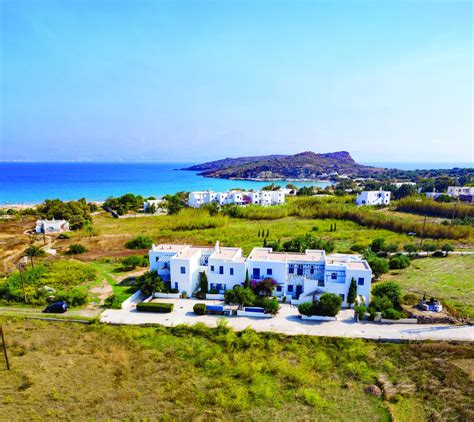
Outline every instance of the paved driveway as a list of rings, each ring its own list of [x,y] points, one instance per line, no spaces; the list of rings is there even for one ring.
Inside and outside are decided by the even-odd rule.
[[[460,341],[474,341],[474,326],[433,325],[417,324],[385,324],[369,322],[354,323],[352,310],[343,310],[339,313],[337,321],[320,322],[316,321],[303,321],[299,318],[297,307],[287,304],[282,304],[278,315],[271,319],[242,317],[233,316],[227,317],[207,315],[203,316],[194,315],[193,309],[194,303],[222,304],[218,301],[199,301],[192,299],[160,299],[160,302],[167,302],[175,304],[173,312],[168,314],[138,312],[132,307],[128,309],[116,310],[105,310],[101,316],[101,322],[116,324],[133,324],[137,325],[154,323],[166,326],[174,326],[180,324],[187,324],[191,325],[197,322],[202,322],[211,327],[215,327],[220,319],[226,318],[230,326],[237,330],[242,330],[249,326],[257,331],[276,332],[291,335],[301,334],[306,335],[346,337],[388,340],[437,340]]]

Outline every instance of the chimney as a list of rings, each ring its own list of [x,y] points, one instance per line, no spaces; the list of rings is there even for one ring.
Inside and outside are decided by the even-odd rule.
[[[214,252],[218,252],[220,251],[220,247],[218,239],[215,244],[214,250],[216,251]]]

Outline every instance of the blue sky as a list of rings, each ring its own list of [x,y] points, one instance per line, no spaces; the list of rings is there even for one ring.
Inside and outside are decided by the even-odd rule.
[[[293,153],[309,150],[320,152],[347,150],[359,161],[473,162],[472,79],[472,2],[451,0],[307,1],[207,1],[1,0],[1,92],[1,160],[38,161],[199,161],[230,156],[276,153]]]

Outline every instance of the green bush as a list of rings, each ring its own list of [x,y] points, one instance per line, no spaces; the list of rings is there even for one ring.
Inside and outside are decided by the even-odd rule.
[[[138,303],[136,307],[137,311],[144,312],[169,313],[173,312],[174,305],[173,303],[169,303],[149,302],[140,302],[142,303]]]
[[[389,265],[390,269],[402,269],[406,268],[410,266],[411,262],[410,258],[405,255],[401,255],[399,256],[395,256],[389,259]]]
[[[206,297],[206,293],[202,291],[198,291],[196,294],[196,297],[199,299],[204,300]]]
[[[145,266],[147,265],[142,256],[136,255],[133,255],[125,257],[121,260],[122,268],[125,271],[130,271],[134,269],[139,266]]]
[[[122,303],[119,298],[116,294],[113,294],[111,295],[105,299],[104,304],[105,307],[111,309],[121,309],[121,303]]]
[[[198,303],[193,306],[193,310],[196,315],[205,315],[206,313],[206,304],[202,303]]]
[[[372,301],[370,302],[369,309],[373,309],[374,311],[381,312],[385,310],[393,307],[393,304],[389,298],[385,296],[381,296],[383,297],[374,297]]]
[[[137,290],[141,290],[145,295],[149,296],[155,292],[166,292],[166,286],[161,278],[156,271],[149,271],[136,278],[135,286],[137,287]]]
[[[440,251],[436,251],[432,253],[432,257],[439,258],[444,258],[445,256],[444,252]]]
[[[53,294],[55,301],[62,301],[66,302],[70,306],[80,306],[84,305],[87,301],[87,292],[79,288],[76,287],[69,290],[63,291],[59,291]]]
[[[386,283],[377,284],[372,290],[372,296],[381,298],[385,296],[390,300],[394,308],[399,308],[401,303],[401,291],[400,287],[397,283],[393,282],[384,282]]]
[[[301,315],[309,316],[313,315],[313,303],[311,302],[305,302],[298,305],[298,310]]]
[[[382,317],[386,319],[388,319],[399,320],[403,315],[401,312],[396,310],[392,308],[385,309],[387,310],[382,311]]]
[[[140,235],[131,240],[127,242],[125,246],[129,249],[150,249],[153,243],[152,239],[150,237],[146,236],[142,236]]]
[[[71,244],[66,252],[67,255],[75,255],[84,253],[88,251],[88,249],[84,246],[80,244]]]
[[[265,297],[260,300],[256,301],[255,305],[263,307],[265,311],[265,313],[269,313],[273,315],[277,314],[280,308],[280,306],[276,298],[274,297]]]
[[[340,310],[342,302],[342,298],[339,295],[331,293],[323,293],[320,297],[316,307],[316,315],[335,317]]]
[[[363,320],[367,311],[367,307],[364,305],[356,305],[354,308],[355,311],[359,319],[359,320]]]

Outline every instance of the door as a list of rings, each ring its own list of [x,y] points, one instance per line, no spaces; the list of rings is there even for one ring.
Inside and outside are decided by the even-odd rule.
[[[298,285],[296,287],[296,298],[299,298],[300,295],[303,291],[303,286],[299,285]]]

